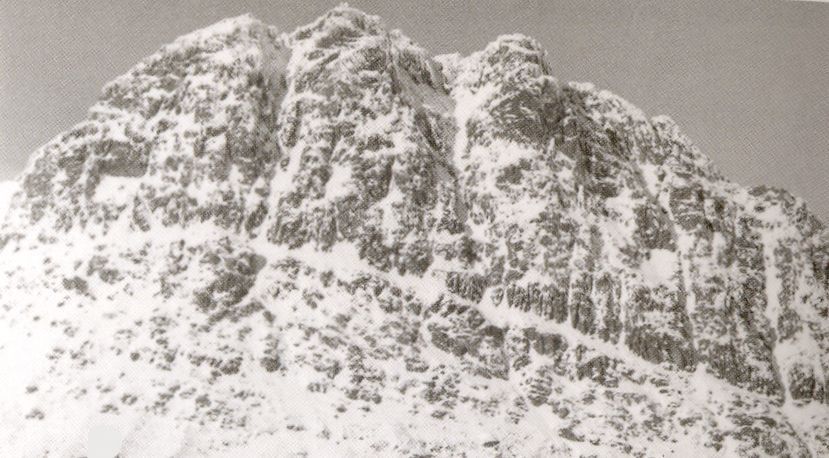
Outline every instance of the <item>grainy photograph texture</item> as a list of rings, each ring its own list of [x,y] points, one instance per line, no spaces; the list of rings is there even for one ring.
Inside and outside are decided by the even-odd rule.
[[[0,3],[0,447],[0,457],[365,457],[829,456],[829,231],[823,223],[829,216],[829,4],[818,2],[352,2],[20,2]]]

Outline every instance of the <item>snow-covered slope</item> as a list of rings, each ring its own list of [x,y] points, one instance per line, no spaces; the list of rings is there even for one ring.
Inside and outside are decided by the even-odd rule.
[[[15,182],[11,181],[0,181],[0,220],[4,216],[9,206],[12,196],[17,190],[17,186]]]
[[[261,454],[456,456],[778,455],[819,456],[829,452],[829,235],[801,200],[779,190],[741,187],[726,180],[667,117],[649,118],[621,98],[584,83],[560,83],[538,42],[521,35],[502,36],[472,56],[432,56],[397,31],[387,32],[378,18],[340,6],[288,35],[247,16],[227,20],[175,40],[108,85],[87,119],[35,152],[0,230],[0,363],[6,370],[0,408],[0,451],[5,456],[85,456],[91,443],[107,436],[120,456],[245,456]]]

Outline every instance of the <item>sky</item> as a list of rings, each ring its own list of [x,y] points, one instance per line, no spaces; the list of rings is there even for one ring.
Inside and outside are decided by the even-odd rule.
[[[554,75],[563,81],[590,81],[625,98],[651,115],[668,114],[726,176],[743,185],[764,184],[786,188],[804,199],[826,223],[829,217],[829,3],[753,0],[741,1],[487,1],[396,1],[352,0],[349,5],[380,16],[389,28],[398,28],[433,54],[456,52],[466,54],[482,48],[500,34],[520,32],[535,38],[546,48]],[[316,0],[292,1],[206,1],[83,0],[79,1],[5,0],[0,3],[0,181],[18,175],[35,149],[84,118],[106,82],[127,71],[136,63],[176,37],[228,17],[248,13],[287,32],[308,23],[340,2]]]

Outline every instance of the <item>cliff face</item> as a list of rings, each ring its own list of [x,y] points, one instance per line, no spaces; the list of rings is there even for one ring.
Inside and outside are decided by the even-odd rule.
[[[0,227],[0,358],[10,372],[0,410],[6,454],[82,454],[97,427],[117,432],[122,456],[255,452],[277,446],[286,453],[575,455],[721,454],[819,456],[829,451],[829,234],[800,200],[781,190],[741,187],[726,180],[667,117],[648,118],[625,100],[587,84],[558,82],[538,43],[522,35],[503,36],[472,56],[432,56],[398,32],[386,32],[378,18],[342,6],[288,35],[248,17],[230,19],[178,39],[108,85],[87,119],[35,152]]]

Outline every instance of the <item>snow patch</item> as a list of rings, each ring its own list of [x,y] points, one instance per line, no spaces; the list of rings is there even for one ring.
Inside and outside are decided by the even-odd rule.
[[[16,192],[17,188],[17,183],[13,181],[0,181],[0,222],[3,219],[10,204],[12,196]]]
[[[129,178],[113,176],[103,176],[95,189],[94,200],[98,202],[112,204],[119,206],[129,204],[138,192],[141,185],[141,180],[137,178]]]
[[[671,286],[678,266],[678,261],[676,252],[665,249],[654,249],[649,251],[648,258],[642,262],[641,267],[642,277],[646,284],[655,288],[661,286]]]

